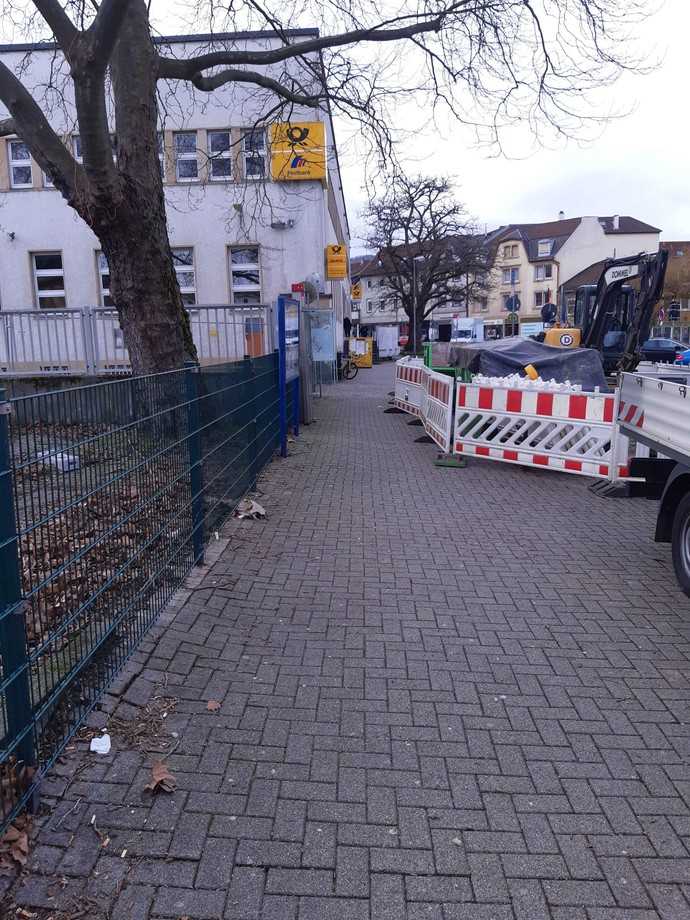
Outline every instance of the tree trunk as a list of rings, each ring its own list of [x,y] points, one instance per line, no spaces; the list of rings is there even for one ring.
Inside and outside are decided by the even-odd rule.
[[[92,180],[90,200],[82,215],[99,239],[110,270],[110,291],[116,307],[135,375],[180,368],[186,359],[196,359],[188,315],[183,303],[172,259],[158,153],[156,88],[157,78],[157,58],[150,36],[146,0],[130,0],[128,15],[119,35],[111,63],[117,145],[117,167],[113,182],[105,182],[101,173],[105,168],[97,148],[93,159],[87,146],[83,144],[85,171]],[[80,108],[80,93],[76,93],[80,127],[92,124],[96,107],[92,96]],[[106,134],[107,153],[110,158],[110,143]]]

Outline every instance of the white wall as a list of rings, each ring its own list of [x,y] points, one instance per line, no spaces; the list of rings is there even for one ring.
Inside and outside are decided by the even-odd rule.
[[[239,243],[259,243],[262,274],[262,300],[270,302],[312,273],[325,277],[324,246],[330,243],[349,243],[349,233],[329,114],[309,110],[291,112],[291,120],[325,120],[328,149],[328,189],[320,182],[259,183],[236,181],[219,183],[165,184],[171,245],[194,247],[197,304],[228,303],[230,298],[227,246]],[[5,182],[0,174],[0,306],[5,310],[35,307],[29,252],[60,249],[63,256],[67,307],[99,304],[99,281],[96,268],[97,239],[54,189],[7,190],[6,164],[0,156],[0,173],[5,170]],[[175,98],[164,124],[165,130],[250,127],[271,102],[264,92],[247,86],[228,86],[212,94],[199,94],[186,84],[177,84]],[[342,344],[342,316],[349,311],[349,281],[323,282],[336,312],[336,327]],[[33,52],[24,80],[30,86],[46,81],[53,52]],[[61,133],[78,132],[68,105],[67,111],[49,110],[53,126]],[[24,59],[24,52],[0,54],[4,63],[17,68]],[[173,49],[178,56],[189,56],[195,46],[176,44]],[[273,230],[270,223],[294,221],[293,228]],[[40,171],[34,162],[35,184],[40,184]],[[5,114],[0,105],[0,119]]]
[[[560,249],[557,258],[560,264],[559,283],[563,283],[594,263],[607,258],[628,256],[644,252],[654,252],[658,250],[659,240],[659,233],[637,234],[605,234],[597,217],[583,217],[578,227]]]

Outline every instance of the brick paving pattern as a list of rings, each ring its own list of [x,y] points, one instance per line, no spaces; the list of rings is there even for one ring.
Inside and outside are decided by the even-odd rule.
[[[200,586],[146,639],[125,680],[116,714],[132,717],[157,688],[176,701],[165,724],[179,742],[167,761],[179,784],[174,795],[143,796],[151,758],[116,739],[111,756],[73,754],[53,772],[45,790],[59,801],[41,825],[28,869],[11,894],[30,916],[46,917],[65,907],[75,916],[130,920],[548,920],[682,920],[690,919],[690,760],[688,756],[689,603],[675,586],[668,547],[653,544],[653,503],[596,498],[585,479],[476,461],[464,470],[434,468],[434,446],[415,442],[421,431],[401,415],[383,414],[394,373],[387,364],[339,386],[317,405],[318,423],[304,432],[288,460],[273,464],[262,486],[268,521],[230,524],[228,548],[209,567]],[[219,712],[206,710],[210,698],[222,702]],[[107,847],[89,824],[93,814]]]

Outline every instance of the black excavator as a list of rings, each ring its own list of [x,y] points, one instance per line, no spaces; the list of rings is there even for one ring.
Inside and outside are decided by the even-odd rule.
[[[567,347],[581,346],[599,350],[605,373],[610,374],[635,370],[640,360],[642,347],[650,335],[656,306],[662,294],[669,252],[661,250],[654,253],[641,253],[637,255],[607,260],[597,285],[584,285],[577,289],[573,326],[567,328],[556,325],[546,330],[543,340],[546,344]]]

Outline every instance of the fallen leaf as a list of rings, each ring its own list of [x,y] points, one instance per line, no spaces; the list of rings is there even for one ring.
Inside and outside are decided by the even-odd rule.
[[[242,500],[238,505],[234,513],[236,517],[241,519],[248,518],[253,519],[262,518],[266,518],[266,511],[259,503],[251,499],[247,498]]]
[[[153,794],[159,791],[170,793],[174,792],[176,788],[176,781],[168,769],[165,763],[161,761],[153,761],[151,773],[151,781],[144,787],[145,791],[151,792]]]
[[[207,710],[213,712],[218,711],[221,707],[221,703],[216,700],[209,700],[207,703]]]

